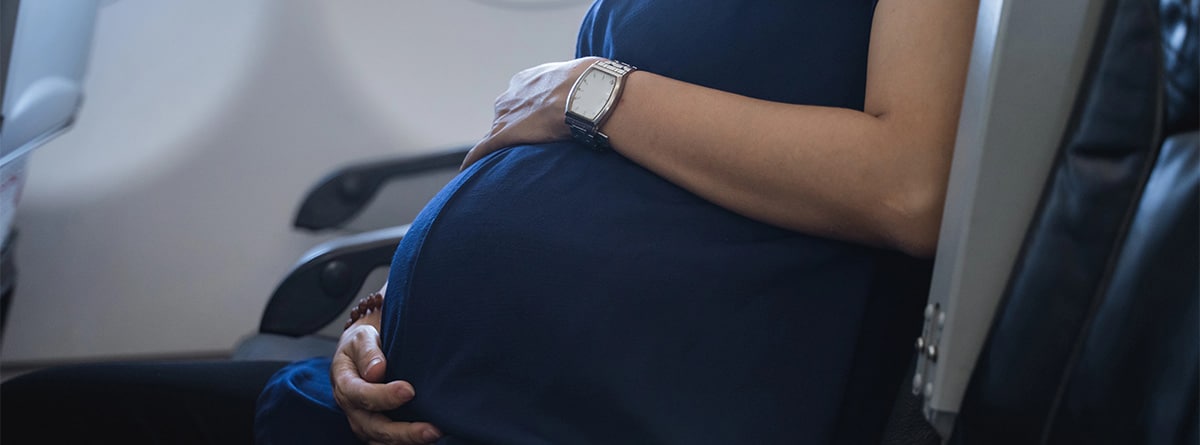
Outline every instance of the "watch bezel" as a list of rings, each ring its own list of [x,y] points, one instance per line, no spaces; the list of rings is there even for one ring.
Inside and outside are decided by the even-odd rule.
[[[576,80],[571,87],[565,111],[583,121],[591,123],[593,127],[592,131],[598,132],[603,123],[607,121],[612,109],[618,101],[624,86],[623,78],[629,72],[621,73],[609,68],[603,64],[603,60],[590,65]],[[575,103],[575,94],[582,80],[593,70],[602,72],[609,75],[613,76],[615,80],[613,88],[607,100],[601,108],[595,119],[586,117],[572,111],[572,107]]]

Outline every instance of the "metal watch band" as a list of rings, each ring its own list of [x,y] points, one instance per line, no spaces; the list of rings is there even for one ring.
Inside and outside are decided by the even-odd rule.
[[[620,61],[605,59],[595,63],[594,66],[598,68],[603,68],[610,71],[619,77],[622,77],[638,68]]]
[[[566,118],[566,122],[569,127],[573,137],[577,141],[592,149],[603,150],[609,148],[608,137],[597,130],[595,125],[590,121],[572,112],[568,112]]]
[[[598,117],[595,122],[569,111],[566,112],[565,122],[569,127],[574,139],[592,149],[603,150],[610,148],[608,137],[599,131],[599,127],[605,122],[612,109],[611,107]],[[595,63],[589,68],[596,68],[613,74],[617,79],[617,84],[614,88],[613,98],[614,104],[619,98],[626,75],[636,70],[634,66],[618,61],[605,59]]]

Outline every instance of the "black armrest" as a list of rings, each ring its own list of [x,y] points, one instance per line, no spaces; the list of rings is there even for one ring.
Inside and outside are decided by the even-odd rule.
[[[389,265],[399,242],[408,230],[408,225],[371,231],[339,238],[322,244],[308,251],[277,287],[269,301],[260,323],[259,332],[295,336],[301,336],[315,333],[336,319],[356,297],[369,274],[376,269]]]
[[[321,180],[310,190],[302,202],[293,223],[295,227],[316,231],[338,227],[359,213],[387,181],[416,174],[459,167],[470,147],[458,147],[444,152],[400,159],[359,163],[339,169]]]

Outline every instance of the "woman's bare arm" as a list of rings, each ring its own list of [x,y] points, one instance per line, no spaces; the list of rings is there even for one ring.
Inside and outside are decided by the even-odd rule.
[[[602,129],[615,149],[632,160],[696,194],[745,216],[807,233],[895,248],[919,257],[934,254],[978,4],[977,0],[882,0],[877,4],[870,43],[864,110],[797,105],[758,100],[638,71],[629,76],[620,100]],[[507,91],[497,99],[493,128],[464,159],[464,168],[489,153],[508,146],[568,139],[571,135],[562,118],[571,85],[596,57],[533,67],[514,76]]]
[[[934,252],[976,16],[977,0],[880,0],[876,10],[870,43],[865,111],[786,104],[758,100],[674,80],[646,72],[635,72],[628,78],[622,98],[603,130],[617,151],[671,181],[729,209],[752,218],[808,233],[893,247],[917,256],[930,256]]]

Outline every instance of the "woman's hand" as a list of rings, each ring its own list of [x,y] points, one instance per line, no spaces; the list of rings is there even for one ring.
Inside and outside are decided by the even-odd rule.
[[[595,57],[587,57],[569,61],[544,64],[520,72],[511,79],[508,89],[498,97],[495,103],[495,116],[490,132],[470,150],[461,166],[463,170],[478,160],[499,149],[516,145],[550,142],[569,139],[571,134],[565,122],[565,111],[567,99],[574,83],[589,66],[600,59]]]
[[[331,365],[331,378],[335,400],[345,413],[356,436],[370,444],[425,444],[435,442],[442,434],[429,423],[393,421],[381,412],[396,408],[411,400],[415,394],[413,387],[403,380],[383,383],[386,360],[382,352],[379,332],[381,311],[375,311],[362,318],[343,332]]]

